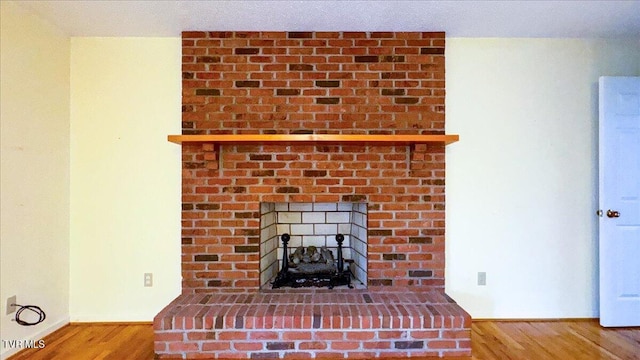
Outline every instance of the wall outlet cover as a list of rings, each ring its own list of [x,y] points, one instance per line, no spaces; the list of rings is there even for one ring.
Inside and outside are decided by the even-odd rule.
[[[16,310],[17,306],[15,305],[17,301],[16,296],[16,295],[7,298],[6,307],[6,315],[8,315],[14,313]]]
[[[144,276],[144,286],[147,287],[152,287],[153,285],[153,274],[151,273],[145,273]]]
[[[486,286],[486,272],[478,272],[478,275],[477,284],[481,286]]]

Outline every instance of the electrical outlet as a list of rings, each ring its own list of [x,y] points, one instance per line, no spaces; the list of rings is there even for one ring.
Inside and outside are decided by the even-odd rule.
[[[486,286],[486,272],[478,272],[477,279],[477,284],[481,286]]]
[[[153,285],[153,274],[151,273],[144,273],[144,287],[152,287]]]
[[[12,314],[12,313],[16,311],[16,301],[17,303],[16,295],[7,298],[6,307],[6,315]]]

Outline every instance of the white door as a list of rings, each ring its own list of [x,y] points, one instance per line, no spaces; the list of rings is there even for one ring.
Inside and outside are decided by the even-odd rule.
[[[599,205],[601,211],[599,221],[600,300],[600,325],[605,326],[640,326],[640,77],[601,77],[599,83]]]

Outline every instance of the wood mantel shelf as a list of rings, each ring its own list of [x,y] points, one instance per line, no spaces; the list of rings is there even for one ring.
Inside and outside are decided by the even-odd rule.
[[[168,141],[178,144],[189,143],[243,144],[250,143],[322,143],[345,144],[360,144],[364,145],[375,144],[381,145],[412,144],[440,143],[447,145],[459,141],[459,135],[384,135],[344,134],[225,134],[221,135],[168,135]]]

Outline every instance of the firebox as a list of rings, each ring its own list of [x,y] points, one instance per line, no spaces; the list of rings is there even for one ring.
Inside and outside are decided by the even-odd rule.
[[[271,289],[275,283],[276,287],[297,285],[277,278],[286,264],[291,264],[289,273],[315,273],[317,279],[326,279],[317,281],[307,281],[299,280],[305,276],[292,276],[298,279],[299,286],[346,285],[352,283],[360,288],[366,287],[367,281],[367,203],[340,203],[261,203],[260,230],[260,281],[261,289]],[[341,278],[344,274],[350,274],[351,278],[348,282]],[[286,249],[283,240],[283,235],[286,239]],[[338,280],[333,274],[339,274]]]

